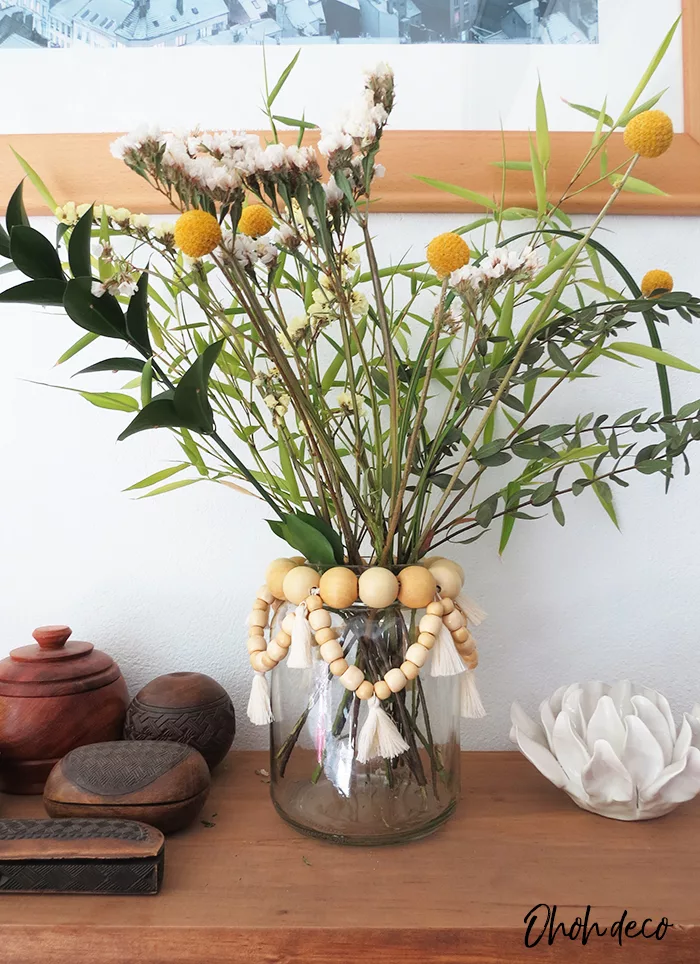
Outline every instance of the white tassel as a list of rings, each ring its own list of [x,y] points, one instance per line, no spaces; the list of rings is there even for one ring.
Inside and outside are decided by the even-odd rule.
[[[487,617],[487,613],[472,599],[464,594],[460,593],[454,600],[455,604],[464,614],[467,618],[469,622],[475,626],[479,626]]]
[[[454,676],[466,672],[466,668],[455,646],[454,641],[447,627],[443,624],[437,637],[432,652],[430,672],[432,677],[439,677]]]
[[[385,759],[393,759],[410,749],[408,745],[387,713],[382,709],[381,701],[374,695],[368,702],[368,716],[359,734],[357,749],[357,760],[361,763],[367,763],[374,758],[381,757]]]
[[[262,673],[256,673],[253,680],[250,696],[247,708],[247,714],[249,719],[254,725],[261,726],[267,725],[274,722],[274,718],[271,707],[269,684],[266,675]]]
[[[480,697],[476,683],[474,671],[467,671],[462,678],[461,682],[460,707],[460,714],[462,718],[471,719],[482,719],[487,715]]]
[[[305,669],[312,666],[312,633],[307,617],[307,608],[304,601],[296,607],[287,665],[293,669]]]

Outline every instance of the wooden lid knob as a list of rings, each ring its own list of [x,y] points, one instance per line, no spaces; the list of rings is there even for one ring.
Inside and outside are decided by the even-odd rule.
[[[72,633],[71,627],[63,625],[52,625],[40,627],[35,629],[32,635],[42,650],[55,650],[60,649],[66,644]]]

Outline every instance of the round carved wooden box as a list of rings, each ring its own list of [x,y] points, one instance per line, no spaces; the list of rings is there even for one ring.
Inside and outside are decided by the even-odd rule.
[[[210,773],[205,761],[197,751],[185,745],[163,741],[126,742],[120,741],[82,747],[72,751],[53,768],[44,788],[44,805],[49,815],[56,818],[71,817],[130,819],[149,824],[166,833],[180,829],[193,821],[206,801],[210,787]]]
[[[118,666],[108,655],[95,649],[91,643],[69,640],[72,631],[66,626],[49,626],[36,629],[33,635],[37,643],[13,650],[8,658],[0,661],[0,790],[21,794],[40,794],[49,773],[57,761],[76,746],[120,739],[128,700],[127,688]]]
[[[177,672],[158,677],[139,691],[127,710],[124,732],[125,740],[166,740],[187,744],[200,752],[212,769],[225,758],[233,742],[236,726],[234,707],[227,693],[221,685],[207,675],[190,672]]]

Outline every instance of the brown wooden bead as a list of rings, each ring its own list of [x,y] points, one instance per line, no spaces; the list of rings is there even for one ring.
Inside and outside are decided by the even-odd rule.
[[[320,645],[320,654],[326,663],[330,664],[337,660],[343,658],[343,648],[337,640],[330,640]]]
[[[254,611],[262,611],[266,613],[269,609],[269,604],[262,599],[256,598],[253,604],[252,609]]]
[[[349,665],[345,659],[341,658],[336,660],[330,664],[329,669],[332,675],[337,677],[343,675],[346,671]]]
[[[426,649],[429,650],[435,645],[436,638],[434,634],[422,632],[418,634],[417,642]]]
[[[331,627],[327,627],[317,631],[315,635],[316,644],[321,645],[329,641],[337,639],[337,631]]]
[[[276,666],[278,661],[274,659],[270,656],[268,652],[260,653],[260,663],[268,670],[274,669]]]
[[[374,683],[374,692],[377,697],[381,700],[385,700],[391,696],[391,690],[388,685],[384,680],[380,680]]]
[[[431,565],[428,571],[433,575],[437,584],[441,596],[454,599],[462,589],[463,579],[460,575],[456,565],[449,560],[443,559]]]
[[[400,571],[398,578],[399,586],[398,598],[401,604],[411,609],[419,609],[427,607],[434,599],[436,591],[436,585],[435,578],[429,570],[421,566],[408,566]]]
[[[265,627],[257,626],[250,626],[248,629],[250,637],[257,636],[263,637],[265,633]]]
[[[259,673],[265,673],[268,668],[263,662],[263,656],[266,656],[265,652],[252,652],[249,657],[252,668]]]
[[[465,664],[467,665],[468,669],[473,671],[477,667],[479,662],[478,653],[475,649],[474,652],[468,655],[464,660]]]
[[[323,607],[323,602],[319,594],[315,595],[308,595],[305,601],[306,606],[309,613],[319,610]]]
[[[406,687],[407,679],[400,668],[391,668],[384,676],[384,680],[387,684],[392,692],[395,693],[399,692]]]
[[[287,656],[288,649],[279,644],[275,638],[268,644],[267,653],[269,657],[279,663],[281,661]]]
[[[355,696],[361,700],[369,700],[374,694],[374,686],[369,680],[364,680],[355,691]]]
[[[429,604],[426,608],[426,613],[432,615],[436,615],[442,617],[445,612],[443,604],[441,601],[434,601]]]
[[[425,664],[428,656],[428,650],[419,643],[414,643],[406,650],[405,658],[415,664],[416,666],[421,667]]]
[[[399,585],[396,576],[388,569],[381,567],[373,567],[362,573],[358,581],[358,591],[360,600],[368,607],[374,609],[383,609],[393,604],[397,600]]]
[[[438,635],[442,626],[442,621],[440,617],[435,615],[424,615],[420,621],[419,626],[419,631],[422,633],[426,632],[430,633],[434,636]]]
[[[344,673],[339,678],[344,687],[350,691],[355,692],[364,680],[364,675],[362,671],[358,666],[350,665]]]
[[[317,631],[331,626],[331,618],[330,613],[323,609],[318,609],[308,614],[308,620],[309,624],[314,631]]]
[[[412,662],[407,660],[402,663],[400,669],[408,681],[416,679],[420,672],[420,668]]]
[[[461,644],[467,642],[470,636],[468,629],[464,626],[452,632],[453,639],[456,644]]]
[[[257,598],[264,601],[269,604],[271,604],[275,601],[275,597],[266,584],[258,590],[257,594]]]
[[[291,636],[292,635],[281,629],[276,635],[275,638],[279,645],[285,648],[289,648],[291,641]]]
[[[353,571],[345,567],[339,566],[327,570],[321,577],[319,586],[320,594],[325,604],[334,609],[343,609],[351,606],[358,600],[358,579]]]
[[[250,615],[248,622],[250,627],[256,626],[261,627],[265,627],[268,622],[268,615],[267,611],[263,612],[259,610],[253,610]]]
[[[310,567],[306,566],[297,566],[289,571],[284,578],[283,585],[284,596],[287,600],[295,605],[299,605],[302,602],[311,594],[312,589],[318,587],[320,580],[320,574]]]
[[[446,615],[450,613],[455,609],[455,605],[453,600],[448,597],[444,597],[441,602],[443,609],[443,615]]]
[[[248,639],[247,643],[247,647],[249,654],[256,652],[262,652],[266,650],[267,646],[266,640],[261,636],[253,636]]]
[[[279,558],[272,561],[266,570],[266,586],[276,599],[285,599],[283,587],[284,578],[297,564],[290,559],[286,558]]]
[[[457,608],[443,618],[443,623],[452,633],[465,626],[465,619],[462,613]]]

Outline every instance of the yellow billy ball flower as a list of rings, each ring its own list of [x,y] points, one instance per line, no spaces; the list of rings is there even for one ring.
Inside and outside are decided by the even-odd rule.
[[[191,210],[182,214],[175,223],[174,232],[175,245],[186,255],[192,258],[199,258],[211,253],[221,242],[222,237],[220,225],[215,217],[209,213],[202,210]]]
[[[243,234],[255,239],[267,234],[273,228],[273,217],[267,208],[261,204],[253,204],[243,208],[238,224],[238,231]]]
[[[674,134],[672,119],[664,111],[652,110],[642,113],[633,118],[628,124],[624,133],[624,142],[629,150],[645,158],[657,158],[666,152],[672,145]]]
[[[461,236],[455,233],[448,232],[435,237],[429,244],[427,248],[427,261],[439,277],[443,278],[470,262],[470,248]]]
[[[670,273],[664,270],[656,269],[648,272],[644,277],[641,285],[642,293],[645,298],[649,298],[656,292],[672,292],[674,285],[674,280]]]

